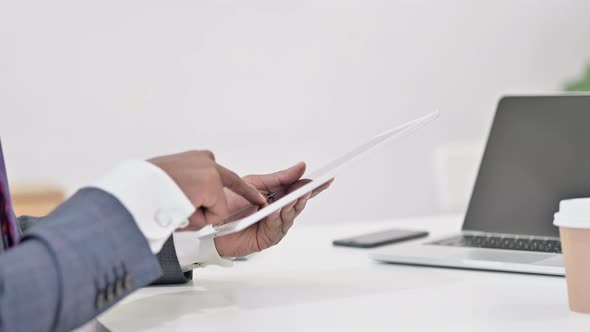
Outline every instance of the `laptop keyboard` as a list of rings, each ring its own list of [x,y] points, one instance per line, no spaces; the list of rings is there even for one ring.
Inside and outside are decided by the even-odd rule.
[[[461,247],[487,248],[496,249],[516,250],[549,253],[561,253],[561,244],[559,240],[551,239],[527,238],[496,235],[471,235],[465,234],[432,242],[428,244]]]

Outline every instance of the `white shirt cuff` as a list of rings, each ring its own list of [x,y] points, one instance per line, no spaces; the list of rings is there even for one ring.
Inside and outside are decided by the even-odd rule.
[[[195,212],[195,208],[179,187],[163,170],[149,162],[141,160],[132,160],[124,162],[96,182],[93,186],[109,193],[116,197],[128,210],[136,222],[140,230],[147,239],[153,253],[158,253],[174,230],[188,225],[188,218]]]
[[[186,272],[198,267],[204,267],[210,265],[216,265],[226,267],[233,266],[233,262],[220,256],[215,246],[214,237],[210,237],[200,238],[196,236],[197,232],[177,232],[173,234],[173,239],[175,246],[178,260],[183,271]]]

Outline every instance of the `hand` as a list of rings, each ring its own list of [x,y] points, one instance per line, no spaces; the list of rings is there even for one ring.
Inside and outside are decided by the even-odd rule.
[[[177,154],[153,158],[148,161],[159,167],[171,177],[185,194],[197,210],[189,219],[189,226],[182,230],[198,230],[209,224],[216,225],[229,215],[224,187],[228,189],[236,196],[254,205],[266,205],[266,199],[253,187],[241,179],[238,175],[216,163],[213,153],[206,151],[191,151]]]
[[[308,200],[329,187],[332,180],[288,205],[259,222],[240,232],[215,238],[215,243],[218,253],[223,257],[236,257],[243,256],[266,249],[276,244],[284,237],[296,218],[304,209]],[[271,192],[283,192],[287,193],[297,189],[310,181],[300,179],[304,173],[306,167],[305,163],[299,163],[290,168],[273,174],[261,175],[251,175],[243,178],[245,182],[249,183],[265,195]],[[226,191],[226,197],[230,213],[241,210],[249,205],[248,201],[232,192]]]

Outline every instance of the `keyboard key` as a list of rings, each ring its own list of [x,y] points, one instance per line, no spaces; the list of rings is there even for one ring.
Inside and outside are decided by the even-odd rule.
[[[561,253],[561,243],[557,240],[549,240],[525,238],[516,236],[512,237],[508,236],[478,235],[463,235],[433,242],[429,244],[462,247],[486,248],[527,251],[554,253]]]

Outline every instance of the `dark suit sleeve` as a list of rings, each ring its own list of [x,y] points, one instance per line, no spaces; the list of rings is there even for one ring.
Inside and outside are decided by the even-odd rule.
[[[129,212],[115,197],[99,189],[87,188],[81,190],[46,217],[32,221],[21,221],[24,236],[20,244],[0,255],[0,331],[69,331],[87,322],[136,289],[146,285],[160,277],[161,269],[148,244]]]
[[[157,256],[158,259],[163,272],[162,276],[158,280],[153,283],[153,285],[171,284],[178,284],[185,283],[190,280],[192,280],[192,271],[183,273],[179,262],[177,256],[174,244],[173,237],[170,237],[166,242]]]
[[[162,275],[159,279],[152,283],[152,285],[181,284],[192,280],[193,272],[191,271],[183,273],[182,269],[178,260],[172,235],[165,243],[161,250],[156,256],[159,262],[162,271]],[[38,218],[27,216],[23,216],[18,218],[21,229],[25,232],[33,226],[43,223],[46,218]]]
[[[21,216],[17,218],[19,225],[19,226],[23,233],[24,232],[25,232],[33,226],[35,225],[42,224],[45,219],[47,218],[41,217]]]

